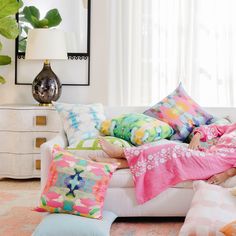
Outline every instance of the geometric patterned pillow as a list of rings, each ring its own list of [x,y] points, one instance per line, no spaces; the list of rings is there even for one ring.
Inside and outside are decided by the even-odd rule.
[[[103,105],[101,104],[92,104],[88,105],[76,104],[72,104],[52,102],[60,116],[63,126],[65,132],[67,136],[68,140],[70,146],[75,146],[80,140],[84,140],[89,138],[93,138],[99,136],[99,131],[95,128],[105,119]]]
[[[209,114],[200,107],[186,92],[183,88],[181,82],[178,87],[172,93],[152,107],[145,111],[144,114],[154,117],[167,123],[174,129],[175,133],[171,137],[172,140],[177,140],[184,141],[192,131],[193,131],[194,127],[199,127],[197,126],[208,124],[213,117],[213,116]]]
[[[182,227],[180,231],[179,236],[190,236],[188,235],[201,236],[208,235],[223,236],[224,234],[220,232],[220,228],[232,221],[236,219],[236,198],[231,193],[231,189],[222,187],[217,185],[209,184],[203,181],[195,181],[193,185],[195,193],[189,210],[185,219],[184,225]]]
[[[109,157],[101,148],[101,147],[98,141],[100,139],[96,138],[89,138],[91,139],[82,140],[78,143],[75,145],[67,147],[66,150],[70,151],[72,153],[77,156],[85,158],[94,157],[98,157],[105,158]],[[108,136],[104,136],[103,139],[104,139],[110,143],[111,143],[124,148],[131,147],[132,145],[126,141],[122,139],[116,137]]]
[[[170,137],[173,133],[172,128],[166,123],[146,115],[137,113],[129,113],[131,114],[126,114],[115,117],[110,120],[106,120],[102,122],[100,126],[97,126],[102,134],[114,136],[125,140],[137,146],[141,145],[145,143],[149,143]]]
[[[53,158],[50,166],[50,170],[47,182],[40,198],[40,204],[36,211],[47,211],[53,213],[67,213],[92,218],[96,218],[100,219],[102,217],[102,213],[106,191],[113,172],[117,169],[117,164],[108,164],[95,162],[75,156],[57,145],[55,145],[53,150],[52,157]]]

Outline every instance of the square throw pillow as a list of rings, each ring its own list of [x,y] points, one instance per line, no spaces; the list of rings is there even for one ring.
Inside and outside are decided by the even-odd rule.
[[[89,138],[91,139],[82,140],[77,144],[70,147],[70,146],[65,149],[67,150],[74,154],[74,155],[86,158],[88,158],[92,156],[95,157],[100,157],[105,158],[109,157],[101,148],[100,144],[99,143],[99,139],[97,138]],[[131,147],[132,145],[128,142],[122,139],[116,137],[110,136],[104,136],[103,138],[110,143],[117,145],[124,148]]]
[[[142,144],[147,143],[153,142],[162,139],[170,137],[173,133],[173,129],[166,123],[151,117],[147,116],[143,114],[135,113],[127,114],[114,118],[110,120],[106,120],[102,122],[99,128],[100,132],[105,135],[109,135],[117,137],[125,140],[132,143],[132,144],[137,146]]]
[[[102,212],[106,191],[112,175],[118,165],[112,164],[98,163],[75,156],[69,152],[64,150],[57,145],[55,145],[52,154],[52,159],[48,179],[45,187],[41,195],[39,207],[36,211],[47,211],[53,213],[67,213],[92,218],[96,218],[100,219],[102,216]]]
[[[194,127],[198,127],[198,126],[207,124],[212,120],[213,116],[209,114],[196,103],[185,91],[181,84],[172,93],[152,107],[143,113],[149,116],[154,117],[167,123],[173,128],[175,132],[170,139],[184,141],[192,131]]]
[[[53,106],[54,105],[61,118],[64,130],[67,136],[68,140],[70,146],[76,145],[80,140],[84,140],[89,138],[93,138],[99,136],[99,132],[96,128],[105,118],[103,106],[102,104],[92,104],[88,105],[76,104],[72,104],[53,102]]]
[[[193,184],[194,191],[195,193],[189,210],[185,219],[184,225],[182,227],[180,231],[179,236],[190,236],[188,235],[201,236],[208,235],[223,236],[224,234],[220,232],[221,227],[232,221],[236,219],[236,199],[231,193],[231,189],[221,187],[217,185],[209,184],[203,181],[195,181]]]
[[[72,215],[66,214],[50,214],[44,218],[40,224],[36,228],[32,236],[110,236],[110,230],[112,223],[116,218],[117,216],[113,213],[109,211],[103,211],[103,219],[99,220]]]

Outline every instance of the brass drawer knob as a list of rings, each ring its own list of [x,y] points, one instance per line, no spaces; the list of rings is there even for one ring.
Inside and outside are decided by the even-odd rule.
[[[36,138],[35,145],[36,148],[40,148],[41,145],[47,141],[47,139],[45,138]]]
[[[41,160],[35,160],[35,169],[37,170],[41,170]]]
[[[47,124],[47,117],[45,116],[36,116],[36,126],[46,126]]]

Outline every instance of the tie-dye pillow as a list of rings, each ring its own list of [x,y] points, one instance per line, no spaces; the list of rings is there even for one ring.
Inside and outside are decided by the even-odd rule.
[[[117,169],[117,164],[111,164],[99,163],[78,157],[56,145],[55,144],[52,154],[52,162],[51,162],[49,174],[47,182],[40,199],[40,204],[36,211],[47,211],[53,213],[66,213],[93,218],[101,219],[106,191],[113,172]]]
[[[72,147],[76,145],[80,140],[83,140],[96,137],[99,135],[99,131],[95,127],[100,124],[105,118],[103,106],[102,104],[92,104],[88,105],[76,104],[72,104],[53,102],[53,104],[59,114],[62,121],[64,130],[67,136],[69,144]]]
[[[130,113],[132,114],[127,114],[116,117],[110,120],[106,120],[102,122],[99,128],[100,132],[105,135],[109,135],[121,138],[137,146],[141,145],[145,143],[148,143],[160,140],[166,138],[170,137],[173,133],[172,128],[166,123],[151,117],[147,116],[143,114],[135,113]]]
[[[184,141],[192,131],[196,127],[207,124],[210,122],[213,116],[209,114],[196,103],[185,91],[180,83],[176,90],[152,107],[143,113],[147,115],[161,120],[169,124],[173,128],[175,132],[171,139],[176,140]]]

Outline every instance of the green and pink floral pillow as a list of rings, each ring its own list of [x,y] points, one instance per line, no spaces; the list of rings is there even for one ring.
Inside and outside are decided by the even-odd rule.
[[[184,141],[193,130],[195,126],[196,127],[202,125],[209,124],[213,116],[208,113],[197,104],[186,92],[181,83],[172,93],[152,107],[143,113],[147,115],[163,121],[167,123],[174,129],[175,133],[172,135],[171,140],[177,140]]]
[[[40,204],[36,211],[47,211],[53,213],[67,213],[86,217],[99,219],[102,218],[102,213],[106,191],[111,177],[117,166],[116,164],[111,164],[99,163],[78,157],[56,145],[55,144],[52,155],[52,163],[51,161],[49,176],[46,185],[40,199]]]

